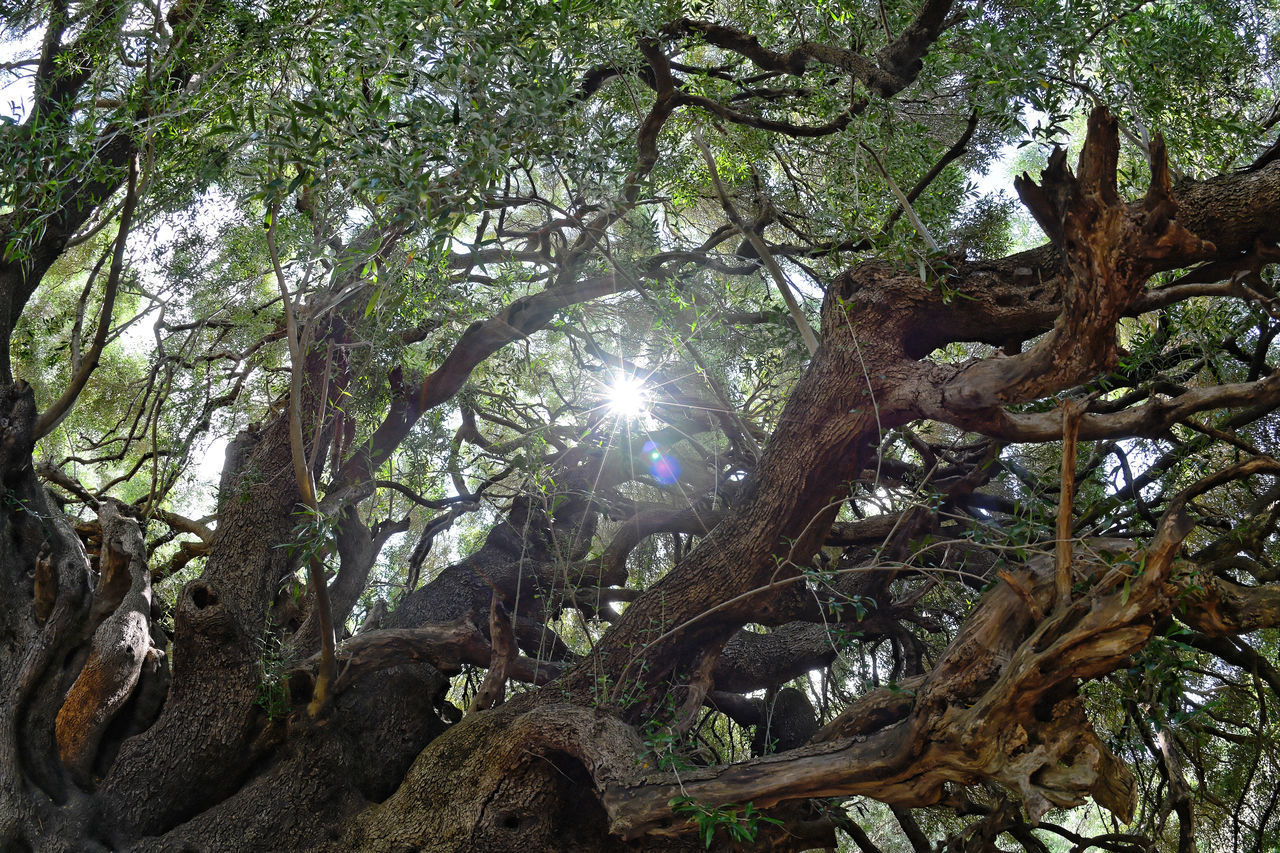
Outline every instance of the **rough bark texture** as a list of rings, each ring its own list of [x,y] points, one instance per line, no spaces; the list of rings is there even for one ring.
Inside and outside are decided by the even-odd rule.
[[[630,849],[606,832],[604,811],[597,796],[607,783],[632,768],[642,747],[634,731],[611,715],[581,706],[542,702],[526,695],[497,709],[468,716],[422,752],[394,795],[356,820],[338,848],[374,851],[414,849],[436,853],[490,850],[501,853],[535,850],[560,851]]]
[[[204,574],[181,590],[174,616],[173,684],[156,724],[124,746],[102,788],[108,804],[106,812],[120,839],[161,833],[225,798],[239,788],[249,767],[261,756],[254,744],[255,712],[262,676],[261,641],[266,628],[267,609],[281,580],[293,567],[285,545],[292,540],[296,499],[285,418],[280,418],[262,433],[228,490],[219,493],[220,521]],[[184,743],[186,748],[174,756],[172,743]]]

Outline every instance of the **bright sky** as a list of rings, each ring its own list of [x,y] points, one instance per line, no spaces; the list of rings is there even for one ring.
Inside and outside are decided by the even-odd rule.
[[[32,75],[35,69],[23,68],[21,69],[0,71],[0,114],[18,121],[23,119],[31,102],[32,90]],[[0,42],[0,65],[35,56],[40,44],[39,33],[33,33],[20,40]]]

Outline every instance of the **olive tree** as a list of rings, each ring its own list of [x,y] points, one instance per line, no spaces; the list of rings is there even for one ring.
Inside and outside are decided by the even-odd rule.
[[[0,578],[0,850],[848,850],[1267,849],[1277,841],[1277,477],[1276,262],[1280,212],[1275,61],[1280,12],[1270,1],[1067,5],[1053,0],[678,4],[563,3],[58,2],[6,6],[0,187]]]

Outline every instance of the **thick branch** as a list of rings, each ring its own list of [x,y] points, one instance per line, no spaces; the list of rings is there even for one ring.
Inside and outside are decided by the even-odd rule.
[[[1122,204],[1116,190],[1116,163],[1119,146],[1116,121],[1102,107],[1093,111],[1076,177],[1066,168],[1064,149],[1053,154],[1038,186],[1025,176],[1014,183],[1021,197],[1054,243],[1064,248],[1063,309],[1052,331],[1027,352],[1007,359],[987,359],[966,365],[940,395],[948,408],[971,411],[1030,400],[1086,379],[1115,363],[1114,325],[1140,293],[1148,277],[1158,269],[1184,266],[1211,256],[1216,250],[1213,243],[1197,238],[1174,218],[1177,208],[1171,194],[1162,141],[1157,138],[1152,144],[1151,185],[1142,204],[1131,209]]]
[[[876,54],[874,61],[850,49],[806,41],[787,53],[779,53],[765,48],[756,37],[738,29],[709,22],[684,19],[666,28],[665,32],[672,36],[684,33],[697,34],[710,44],[740,54],[765,71],[777,71],[797,76],[803,75],[811,61],[841,69],[880,97],[890,98],[914,82],[923,66],[923,57],[945,28],[953,0],[927,0],[916,17],[900,36]]]
[[[473,713],[491,708],[500,698],[507,679],[509,664],[516,654],[515,640],[512,629],[511,622],[502,605],[499,595],[496,591],[492,597],[489,618],[490,637],[493,650],[487,673],[467,712]]]
[[[1195,413],[1246,405],[1273,407],[1280,405],[1280,374],[1274,374],[1257,381],[1191,389],[1175,397],[1153,396],[1148,402],[1112,413],[1084,413],[1079,422],[1078,438],[1085,441],[1136,436],[1157,437],[1164,434],[1172,424],[1183,422]],[[952,411],[938,406],[931,399],[922,410],[923,414],[933,419],[1007,441],[1032,442],[1056,441],[1062,438],[1062,418],[1056,410],[1044,412],[1010,412],[1001,408],[978,412]]]
[[[486,667],[492,662],[492,648],[472,619],[468,617],[449,624],[431,625],[410,629],[378,629],[356,635],[340,644],[336,653],[341,669],[333,691],[340,694],[362,677],[380,670],[411,662],[426,662],[447,675],[459,672],[463,664]],[[558,664],[516,656],[508,661],[507,674],[512,678],[534,684],[543,684],[560,674],[562,667]],[[316,654],[293,670],[311,677],[321,662]]]
[[[1081,552],[1073,562],[1093,586],[1089,594],[1047,620],[1036,622],[1023,600],[1029,589],[1043,613],[1051,609],[1056,596],[1053,558],[1040,558],[1018,574],[1021,591],[1004,582],[988,593],[937,666],[912,695],[872,694],[848,720],[820,731],[813,746],[736,765],[682,773],[679,783],[650,777],[607,788],[604,797],[613,831],[626,837],[680,832],[668,805],[671,798],[684,795],[709,805],[750,800],[760,808],[797,797],[863,794],[899,806],[919,806],[938,801],[946,782],[970,783],[983,778],[999,780],[1019,790],[1034,822],[1050,807],[1076,805],[1087,792],[1127,821],[1135,793],[1131,778],[1093,732],[1074,693],[1074,680],[1095,677],[1124,664],[1150,637],[1153,621],[1170,607],[1163,589],[1187,526],[1176,511],[1167,516],[1152,547],[1139,554],[1142,574],[1133,573],[1138,563],[1102,561]],[[824,740],[849,730],[858,736]]]

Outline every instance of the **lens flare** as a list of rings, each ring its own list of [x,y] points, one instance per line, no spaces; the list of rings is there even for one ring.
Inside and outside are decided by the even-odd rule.
[[[680,466],[678,461],[673,457],[663,454],[654,441],[648,441],[642,447],[649,460],[649,472],[658,482],[664,485],[671,485],[677,482],[680,472]]]

